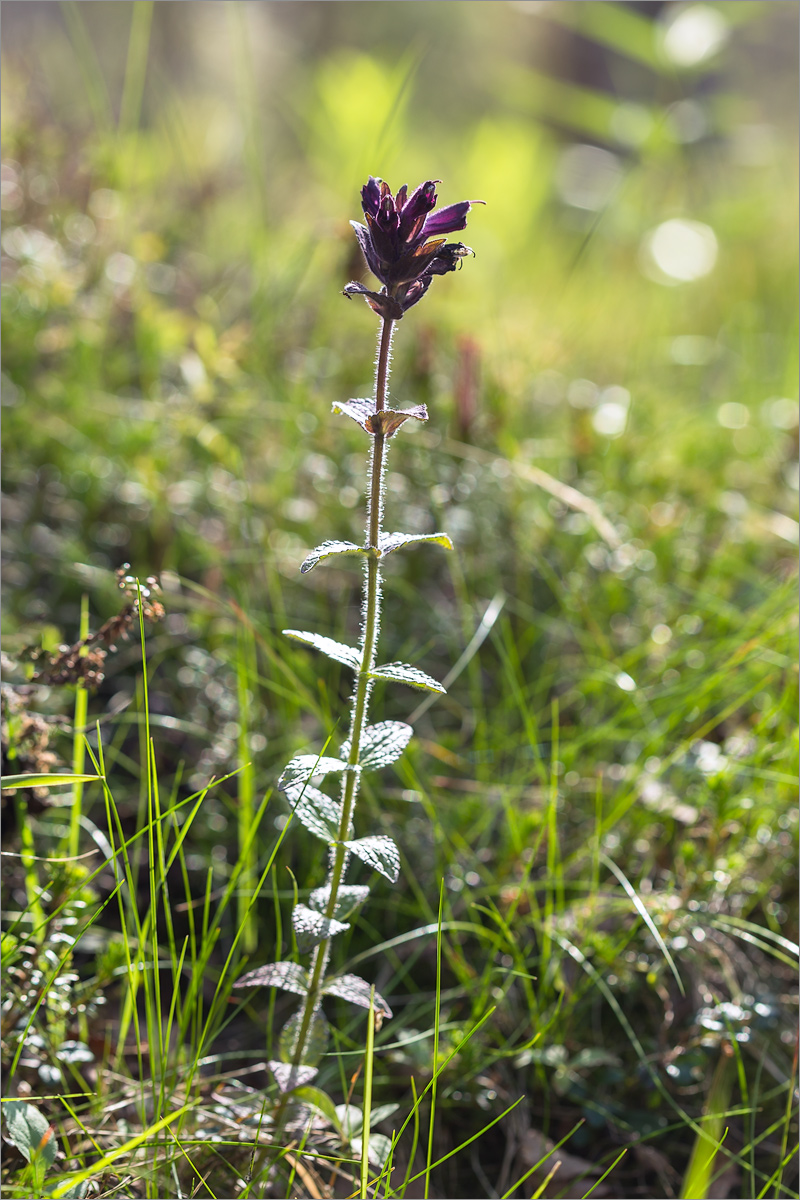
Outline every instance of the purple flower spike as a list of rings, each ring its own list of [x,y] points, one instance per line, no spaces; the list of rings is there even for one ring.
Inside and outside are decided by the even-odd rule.
[[[366,225],[351,221],[368,268],[384,285],[380,293],[371,292],[362,284],[348,284],[345,295],[361,294],[374,310],[388,319],[400,319],[403,313],[423,298],[434,276],[449,273],[472,251],[461,243],[446,243],[444,235],[465,228],[467,215],[474,202],[464,201],[436,210],[436,180],[426,180],[409,195],[405,184],[393,195],[385,181],[371,176],[361,192],[362,204]]]

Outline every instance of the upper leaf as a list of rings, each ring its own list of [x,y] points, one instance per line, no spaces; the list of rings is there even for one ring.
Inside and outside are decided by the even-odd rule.
[[[331,937],[350,928],[349,924],[333,919],[328,919],[320,912],[301,904],[296,904],[292,914],[292,921],[299,949],[302,954],[311,949],[321,941]]]
[[[404,722],[394,721],[383,721],[367,727],[363,732],[361,741],[359,766],[375,769],[385,766],[399,758],[413,735],[413,728]],[[349,758],[351,743],[349,739],[341,747],[340,754],[343,760]]]
[[[338,839],[341,820],[341,805],[324,793],[308,784],[291,784],[285,788],[286,795],[297,819],[314,834],[324,840],[330,842]]]
[[[262,986],[274,987],[305,996],[308,990],[308,983],[306,971],[298,964],[284,961],[265,965],[247,973],[234,983],[233,987]]]
[[[278,787],[283,790],[289,785],[304,783],[316,776],[323,776],[330,773],[338,773],[347,769],[348,764],[340,759],[310,754],[297,756],[291,759],[280,776],[278,783]]]
[[[425,422],[428,418],[426,405],[419,405],[404,409],[384,409],[377,413],[374,399],[355,399],[346,402],[334,403],[333,410],[349,416],[370,434],[382,433],[388,437],[392,436],[407,419],[412,418]]]
[[[301,573],[306,573],[312,570],[320,561],[331,556],[361,554],[365,553],[363,548],[351,542],[345,541],[330,540],[324,542],[313,550],[305,559],[300,568]]]
[[[301,642],[309,645],[325,654],[330,658],[356,670],[361,667],[361,652],[356,648],[345,645],[325,636],[309,632],[287,629],[282,631],[287,636]]]
[[[368,1009],[370,1005],[371,985],[361,978],[353,974],[345,974],[340,976],[330,978],[325,981],[322,988],[323,994],[337,996]],[[376,991],[374,995],[374,1010],[389,1018],[393,1017],[392,1011],[381,995]]]
[[[369,886],[357,885],[341,885],[338,890],[334,914],[334,918],[343,918],[348,916],[369,897]],[[326,885],[315,889],[310,893],[309,904],[313,909],[323,913],[327,910],[330,894],[330,886]]]
[[[384,836],[373,836],[344,842],[345,847],[370,866],[392,882],[396,881],[399,874],[400,862],[399,853],[397,847],[391,838]]]
[[[382,433],[389,437],[393,436],[403,423],[410,418],[421,421],[428,421],[428,415],[426,405],[418,405],[400,410],[386,409],[375,413],[367,420],[367,431],[373,433]]]
[[[370,678],[402,682],[410,686],[446,695],[446,689],[438,682],[419,669],[410,665],[399,662],[393,662],[379,667],[370,673]]]
[[[332,411],[350,416],[354,420],[365,430],[369,432],[366,422],[375,411],[375,401],[370,399],[354,399],[349,401],[333,404]]]
[[[452,541],[447,533],[440,532],[420,535],[397,533],[382,533],[379,537],[379,547],[382,557],[389,554],[405,545],[416,543],[429,542],[439,544],[448,549],[453,549]]]
[[[289,1063],[270,1060],[268,1064],[280,1092],[284,1093],[307,1084],[318,1074],[317,1068],[312,1066],[293,1066]]]

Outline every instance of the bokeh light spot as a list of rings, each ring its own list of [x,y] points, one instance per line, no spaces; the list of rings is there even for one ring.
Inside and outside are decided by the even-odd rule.
[[[679,67],[693,67],[707,60],[721,48],[728,36],[728,25],[719,11],[706,5],[694,5],[680,11],[667,27],[664,33],[662,45],[666,56]]]
[[[711,227],[699,222],[675,218],[662,223],[645,238],[643,249],[643,266],[647,274],[659,282],[671,284],[678,282],[689,282],[701,278],[711,272],[717,260],[718,246],[716,235]]]

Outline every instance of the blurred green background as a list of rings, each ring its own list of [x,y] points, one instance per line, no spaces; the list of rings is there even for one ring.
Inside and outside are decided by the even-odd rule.
[[[768,1055],[776,1104],[784,1106],[792,1056],[787,1015],[794,984],[768,948],[796,935],[793,746],[796,708],[794,610],[797,534],[797,5],[793,3],[372,3],[3,3],[2,184],[4,639],[11,679],[26,647],[75,641],[83,593],[95,627],[119,608],[113,569],[161,574],[167,617],[149,636],[151,701],[160,771],[192,788],[251,759],[251,786],[263,793],[291,751],[321,745],[340,719],[347,680],[279,637],[285,623],[351,639],[359,626],[358,570],[323,567],[301,579],[297,569],[308,549],[326,538],[360,536],[364,436],[330,404],[370,393],[375,318],[339,291],[365,273],[347,220],[360,217],[359,189],[370,172],[397,186],[440,177],[440,203],[479,198],[463,238],[477,253],[399,324],[391,391],[400,404],[428,403],[431,421],[392,442],[387,527],[451,533],[456,554],[424,549],[391,559],[382,644],[388,658],[405,658],[444,679],[479,630],[485,638],[444,698],[418,718],[416,747],[365,804],[414,858],[417,879],[445,877],[448,915],[481,920],[472,903],[515,914],[517,947],[491,963],[466,934],[449,959],[453,1022],[475,1014],[494,988],[502,1011],[445,1095],[457,1115],[530,1088],[528,1123],[562,1137],[575,1113],[588,1118],[577,1146],[592,1159],[668,1124],[646,1074],[594,990],[580,996],[564,938],[574,938],[636,1018],[640,1041],[682,1103],[699,1115],[722,1036],[697,1014],[735,1002],[759,1055]],[[136,649],[122,645],[89,709],[109,726],[109,760],[134,814],[139,793]],[[237,781],[209,796],[189,862],[224,879],[236,857]],[[366,908],[356,947],[435,918],[436,898],[407,880]],[[610,854],[649,902],[693,986],[678,1006],[656,945],[597,856]],[[676,1186],[663,1163],[630,1158],[627,1195]],[[299,834],[282,852],[303,886],[323,868],[321,854]],[[512,1054],[568,994],[552,1048]],[[558,879],[544,936],[525,895]],[[394,691],[378,698],[382,716],[408,717],[417,699]],[[30,703],[53,717],[70,710],[61,693],[41,688]],[[508,972],[515,961],[539,977],[538,1005]],[[424,1027],[431,966],[422,965],[415,1021]],[[730,1147],[756,1145],[742,1118],[731,1118]],[[668,1168],[683,1172],[692,1139],[678,1135]],[[775,1169],[770,1144],[749,1153],[753,1171]],[[743,953],[737,921],[768,931]],[[484,1186],[465,1167],[450,1196]],[[70,740],[53,726],[51,747],[67,762]],[[6,728],[4,749],[17,770],[21,752]],[[574,1056],[608,1044],[613,1059]],[[730,1187],[750,1185],[736,1162]],[[566,484],[597,505],[579,507]],[[260,919],[274,929],[271,900]]]

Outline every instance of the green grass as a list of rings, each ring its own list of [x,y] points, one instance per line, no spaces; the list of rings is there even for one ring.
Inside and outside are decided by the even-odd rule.
[[[79,1],[31,32],[9,21],[3,51],[3,346],[5,545],[3,773],[61,776],[5,796],[3,1098],[35,1105],[54,1133],[4,1157],[3,1194],[144,1196],[486,1196],[631,1195],[796,1197],[796,643],[797,147],[780,44],[795,37],[793,5],[715,5],[737,27],[716,60],[682,75],[655,56],[648,23],[626,6],[561,4],[554,21],[616,46],[644,76],[611,59],[617,90],[653,116],[645,141],[622,144],[616,97],[547,80],[535,49],[555,25],[511,6],[449,5],[337,5],[322,37],[320,5],[221,7],[213,29],[203,6],[90,6]],[[294,955],[291,903],[325,878],[325,849],[292,823],[274,781],[291,754],[340,747],[348,679],[279,634],[288,624],[350,641],[358,628],[358,564],[297,571],[306,551],[325,538],[361,535],[361,441],[330,406],[369,387],[374,333],[369,313],[336,294],[359,270],[347,224],[368,171],[399,183],[442,175],[441,199],[482,198],[465,236],[478,255],[401,322],[395,341],[393,398],[430,406],[430,424],[391,443],[387,528],[447,529],[456,553],[414,549],[388,560],[382,649],[447,681],[448,696],[418,706],[413,694],[376,690],[373,712],[414,722],[416,736],[395,766],[362,782],[362,831],[391,834],[405,858],[397,887],[382,882],[336,947],[336,967],[373,980],[396,1014],[368,1039],[366,1013],[326,1000],[334,1037],[278,1145],[272,1138],[276,1096],[265,1066],[292,1005],[281,992],[231,990],[246,968]],[[120,610],[114,571],[124,560],[141,580],[159,571],[167,617],[118,641],[99,690],[28,685],[42,658]],[[711,226],[719,243],[715,269],[694,282],[666,286],[639,268],[648,233],[675,217]],[[556,110],[572,139],[601,138],[618,154],[620,184],[604,209],[584,210],[563,202],[563,138],[547,124]],[[362,1101],[389,1156],[380,1168],[335,1107]],[[670,137],[674,103],[699,103],[710,134],[693,143]],[[216,76],[187,40],[194,30],[217,66]],[[775,71],[753,74],[764,45]]]

